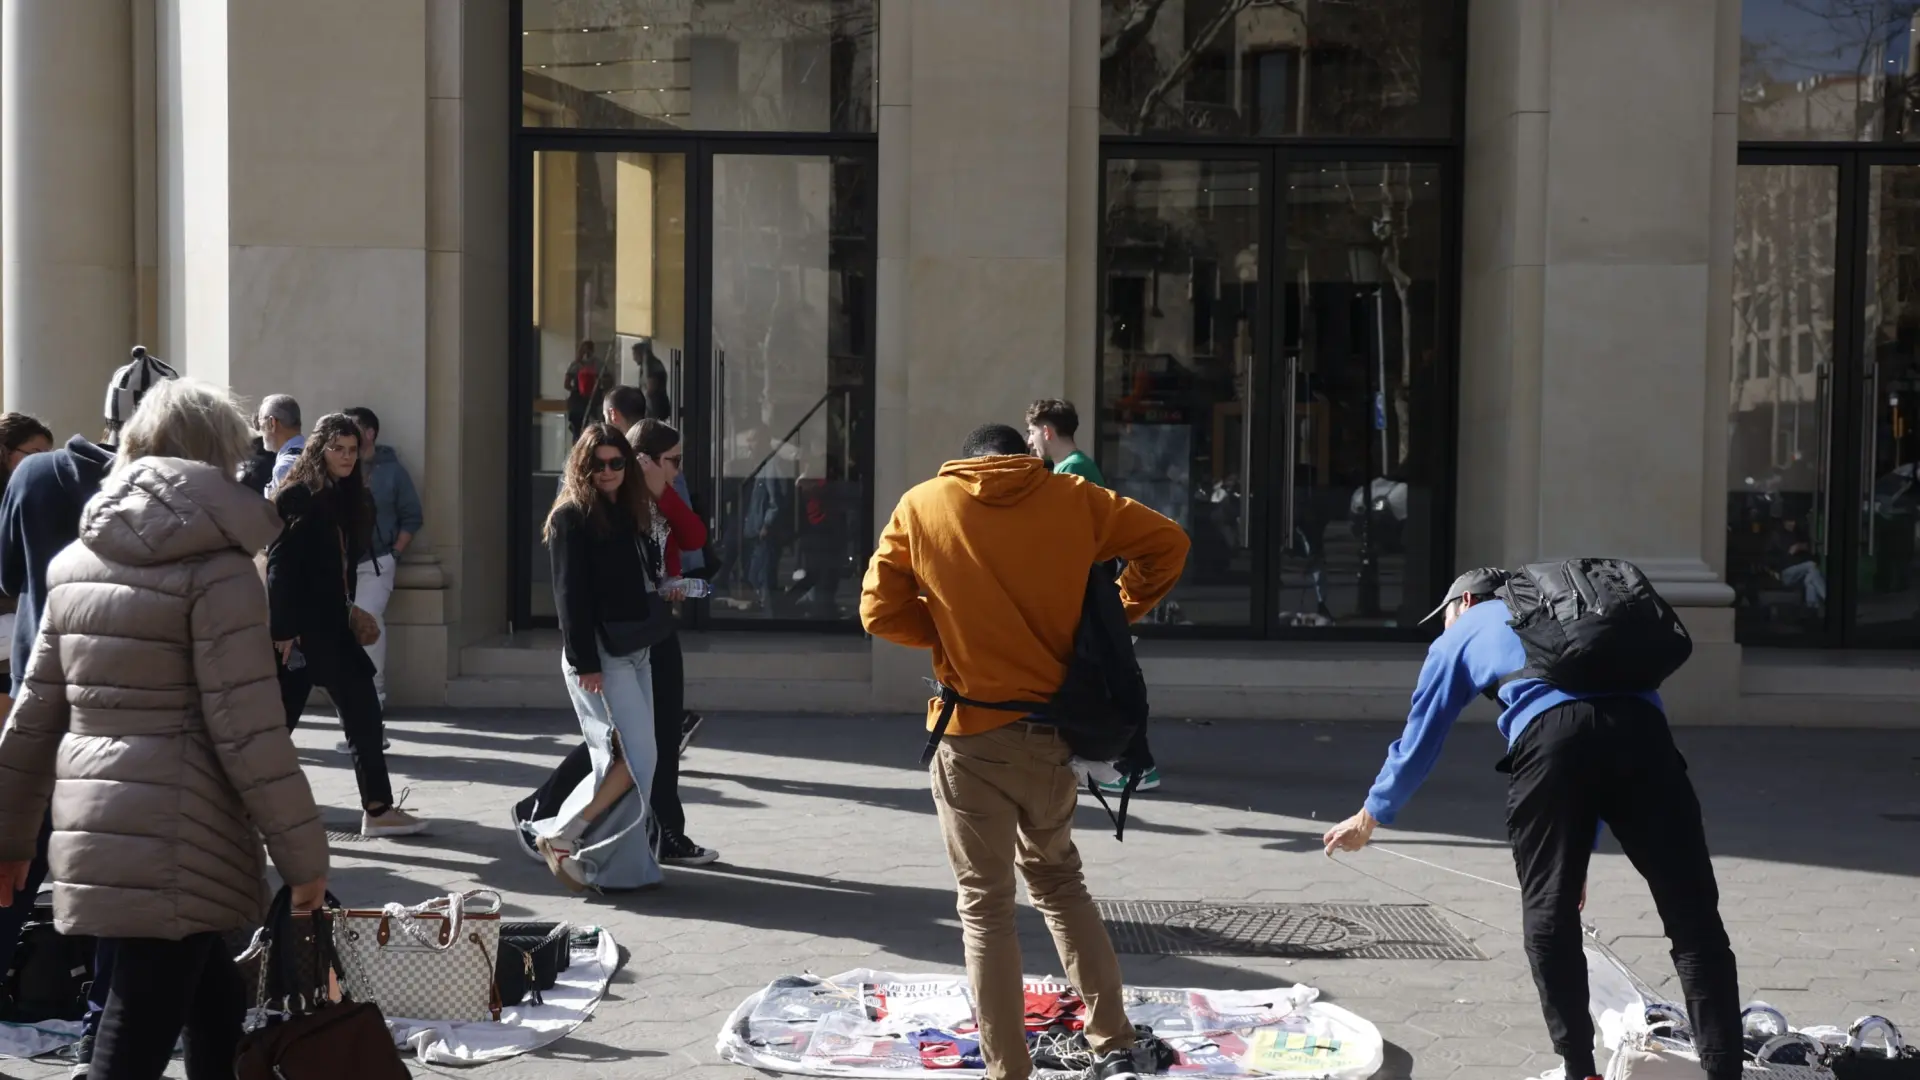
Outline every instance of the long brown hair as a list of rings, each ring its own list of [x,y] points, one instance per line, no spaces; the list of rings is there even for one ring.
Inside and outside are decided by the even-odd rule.
[[[372,522],[372,503],[365,479],[365,470],[358,468],[344,478],[335,479],[327,467],[325,456],[327,448],[337,438],[350,438],[358,445],[361,439],[360,428],[350,416],[333,412],[318,419],[288,474],[276,490],[276,495],[298,486],[307,488],[317,496],[332,494],[346,535],[357,551],[363,549],[370,538]]]
[[[621,484],[612,500],[614,510],[629,515],[639,534],[644,535],[651,529],[652,515],[651,502],[631,445],[618,428],[603,422],[595,422],[585,426],[570,453],[559,489],[543,530],[543,539],[549,544],[554,539],[554,520],[565,509],[575,509],[597,530],[606,530],[609,520],[607,507],[593,481],[597,449],[611,447],[619,451],[626,463]]]

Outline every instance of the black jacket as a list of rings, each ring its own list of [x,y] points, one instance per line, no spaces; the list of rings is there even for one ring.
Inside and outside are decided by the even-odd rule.
[[[651,540],[643,540],[630,516],[620,513],[602,513],[603,528],[590,524],[585,513],[572,506],[560,509],[553,518],[553,536],[549,546],[553,588],[567,664],[580,674],[600,673],[599,629],[608,623],[644,621],[648,617],[652,600],[647,588],[649,563],[657,569],[661,561]]]
[[[26,457],[12,474],[0,503],[0,590],[19,599],[11,653],[11,675],[15,691],[21,684],[36,636],[45,593],[48,567],[58,553],[77,539],[82,509],[98,490],[114,459],[114,447],[95,444],[76,434],[63,449]]]
[[[266,449],[261,438],[257,436],[252,439],[250,456],[242,465],[238,481],[253,491],[264,494],[271,483],[273,470],[276,460],[276,453]]]
[[[267,580],[272,638],[277,642],[297,638],[315,681],[323,684],[340,677],[373,675],[373,664],[353,636],[347,612],[358,577],[352,571],[367,546],[366,536],[355,536],[339,506],[337,489],[316,493],[300,484],[281,490],[274,499],[287,528],[268,550]],[[363,524],[370,516],[370,509],[357,517]]]

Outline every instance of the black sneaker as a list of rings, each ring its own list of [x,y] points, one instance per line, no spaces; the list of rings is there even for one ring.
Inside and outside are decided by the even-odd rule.
[[[1133,1052],[1129,1049],[1110,1052],[1097,1060],[1091,1075],[1095,1080],[1140,1080]]]
[[[689,711],[684,714],[682,721],[679,751],[681,757],[684,757],[692,744],[698,731],[704,722],[704,717],[700,714]]]
[[[81,1078],[89,1076],[95,1041],[92,1035],[84,1035],[75,1042],[55,1052],[51,1057],[55,1060],[70,1066],[68,1078]]]
[[[660,846],[659,861],[665,865],[680,867],[697,867],[709,865],[719,860],[720,856],[716,850],[703,848],[682,834],[670,834],[664,838]]]
[[[517,847],[534,860],[544,862],[544,857],[538,849],[536,837],[527,823],[519,819],[517,808],[509,807],[509,819]]]

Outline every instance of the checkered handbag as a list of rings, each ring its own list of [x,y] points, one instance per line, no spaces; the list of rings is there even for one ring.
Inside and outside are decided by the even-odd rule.
[[[379,909],[349,909],[333,913],[333,944],[350,991],[356,1000],[375,1002],[389,1018],[467,1022],[498,1021],[501,1007],[494,967],[500,945],[500,895],[490,889],[453,893],[409,908],[392,902]]]

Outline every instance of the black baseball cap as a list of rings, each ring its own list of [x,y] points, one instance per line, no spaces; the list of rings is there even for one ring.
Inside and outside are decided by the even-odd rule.
[[[1509,575],[1506,571],[1495,568],[1478,568],[1462,574],[1454,580],[1444,598],[1436,608],[1419,622],[1423,624],[1442,614],[1449,605],[1464,597],[1491,595],[1506,584]]]

